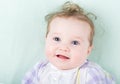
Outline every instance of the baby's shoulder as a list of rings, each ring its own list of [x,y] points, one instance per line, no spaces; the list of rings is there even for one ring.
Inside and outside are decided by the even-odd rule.
[[[88,60],[88,61],[84,67],[85,68],[89,71],[91,70],[100,71],[104,72],[104,70],[101,66],[94,62]]]
[[[37,62],[33,68],[37,70],[39,70],[45,68],[48,63],[48,60],[41,60]]]
[[[40,81],[38,80],[40,80],[38,76],[39,72],[43,71],[46,66],[48,63],[48,61],[46,60],[42,60],[44,61],[40,61],[36,63],[33,67],[33,68],[30,69],[25,75],[22,81],[22,84],[38,84],[36,83]]]
[[[114,84],[114,80],[112,76],[99,65],[93,62],[89,61],[83,66],[82,72],[83,70],[84,72],[84,68],[85,70],[87,81],[90,81],[101,82],[105,84]],[[98,84],[99,84],[99,83],[98,82]]]
[[[99,75],[104,76],[109,73],[107,72],[99,65],[98,64],[91,61],[88,61],[86,65],[83,67],[86,68],[87,72],[88,73],[92,75],[96,75],[101,76]]]

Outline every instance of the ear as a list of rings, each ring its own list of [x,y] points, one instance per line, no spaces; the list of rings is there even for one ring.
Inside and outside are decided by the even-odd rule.
[[[93,45],[89,46],[88,49],[87,56],[89,56],[93,48]]]

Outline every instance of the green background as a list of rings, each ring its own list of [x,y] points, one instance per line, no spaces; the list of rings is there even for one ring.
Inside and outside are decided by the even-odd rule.
[[[0,0],[0,84],[21,84],[21,81],[24,75],[38,60],[43,59],[45,58],[44,51],[45,38],[46,24],[44,18],[44,16],[50,12],[57,10],[66,0]],[[117,84],[120,84],[120,1],[118,0],[70,0],[77,3],[87,11],[89,11],[93,13],[97,16],[97,20],[94,20],[95,25],[96,29],[96,33],[94,41],[94,48],[90,56],[90,59],[96,62],[102,66],[103,68],[114,76]]]

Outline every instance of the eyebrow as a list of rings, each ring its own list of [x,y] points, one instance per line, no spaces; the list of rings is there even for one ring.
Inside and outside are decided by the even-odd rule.
[[[77,36],[73,38],[75,39],[77,39],[75,38],[80,39],[80,41],[84,41],[81,37]]]
[[[52,33],[52,35],[60,35],[60,33]]]
[[[58,33],[52,33],[55,34],[60,34]]]

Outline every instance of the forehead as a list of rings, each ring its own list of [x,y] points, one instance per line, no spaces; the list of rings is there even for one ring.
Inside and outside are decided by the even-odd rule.
[[[90,30],[90,26],[87,22],[80,20],[76,19],[72,17],[67,18],[63,17],[58,17],[54,18],[51,22],[49,26],[51,32],[52,31],[63,31],[63,30],[68,32],[79,33],[84,32],[85,33],[89,33],[91,29]]]

